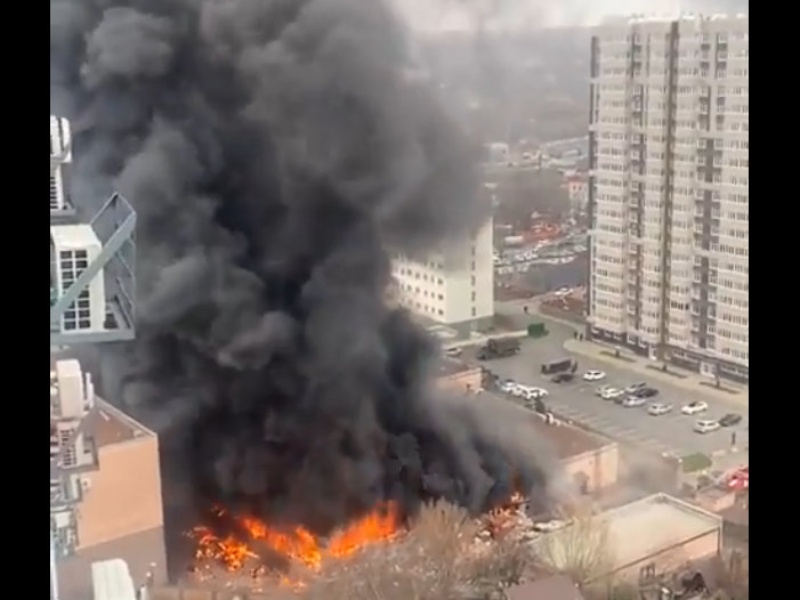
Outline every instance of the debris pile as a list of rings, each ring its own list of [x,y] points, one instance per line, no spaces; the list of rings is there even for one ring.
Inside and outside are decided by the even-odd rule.
[[[539,535],[534,522],[528,514],[528,505],[526,499],[520,494],[514,493],[507,503],[490,511],[481,518],[479,533],[476,537],[476,542],[481,546],[488,548],[494,541],[505,538],[509,538],[526,542],[531,541]]]

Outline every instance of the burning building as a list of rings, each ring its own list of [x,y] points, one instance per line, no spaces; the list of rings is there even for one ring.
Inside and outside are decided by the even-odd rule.
[[[143,582],[149,573],[154,582],[164,581],[166,576],[166,559],[157,435],[95,395],[90,377],[82,372],[78,361],[69,359],[55,361],[51,377],[51,524],[54,529],[57,557],[56,564],[60,600],[83,600],[90,597],[92,586],[91,566],[93,562],[110,557],[125,559],[134,578]]]

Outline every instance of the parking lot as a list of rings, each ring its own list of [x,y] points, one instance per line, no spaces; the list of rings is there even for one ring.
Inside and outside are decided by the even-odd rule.
[[[575,379],[572,383],[553,383],[550,377],[540,374],[541,363],[568,356],[562,346],[563,338],[554,332],[540,340],[523,339],[520,353],[514,357],[480,361],[475,358],[476,348],[465,348],[462,360],[483,366],[501,378],[528,385],[545,388],[550,393],[544,403],[555,413],[586,425],[612,438],[645,446],[654,451],[682,456],[695,452],[710,453],[731,448],[734,434],[737,448],[747,448],[749,444],[747,412],[745,408],[708,397],[699,391],[695,394],[682,387],[673,386],[661,381],[650,380],[645,376],[579,356],[572,357],[580,364]],[[658,396],[648,401],[673,404],[672,412],[658,416],[648,415],[647,407],[627,408],[598,397],[595,390],[601,385],[623,388],[638,382],[643,382],[659,391]],[[735,427],[724,427],[710,433],[700,434],[693,431],[694,424],[701,419],[716,420],[728,413],[739,413],[744,419]],[[701,415],[690,416],[681,414],[681,406],[696,400],[706,401],[710,409]],[[580,376],[588,370],[598,370],[606,373],[606,378],[597,382],[585,382]]]

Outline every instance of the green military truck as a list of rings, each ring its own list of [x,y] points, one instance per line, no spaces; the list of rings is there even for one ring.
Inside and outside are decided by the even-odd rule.
[[[484,346],[479,349],[477,356],[478,360],[485,360],[508,357],[519,353],[521,346],[519,338],[497,338],[489,339]]]

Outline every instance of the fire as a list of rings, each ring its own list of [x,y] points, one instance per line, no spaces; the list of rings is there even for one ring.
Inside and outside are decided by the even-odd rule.
[[[398,507],[393,503],[387,503],[377,507],[362,518],[337,531],[325,542],[303,527],[281,530],[253,517],[233,517],[234,521],[245,534],[241,540],[232,536],[222,537],[217,536],[206,526],[197,526],[188,534],[197,544],[195,556],[198,561],[216,561],[232,572],[240,572],[250,560],[258,561],[262,558],[255,548],[264,547],[294,563],[298,563],[312,571],[319,571],[326,560],[348,558],[366,546],[391,540],[402,530],[402,521]],[[282,575],[280,581],[294,587],[299,584]],[[255,577],[260,576],[264,569],[258,568],[253,571]],[[218,509],[217,516],[224,516],[224,511]]]

